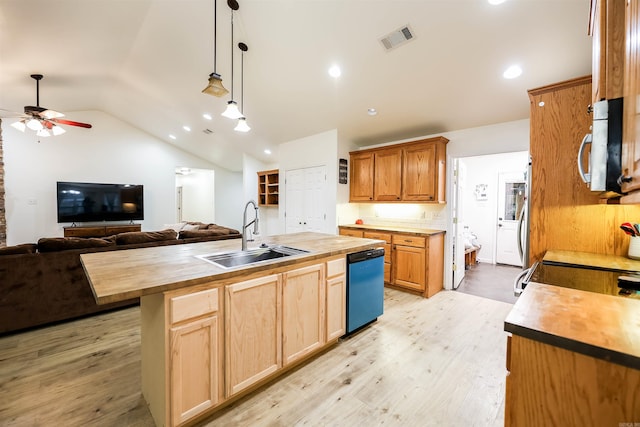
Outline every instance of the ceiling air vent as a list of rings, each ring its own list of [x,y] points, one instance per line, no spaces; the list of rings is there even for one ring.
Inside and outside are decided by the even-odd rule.
[[[386,50],[391,50],[413,39],[414,39],[414,34],[408,25],[406,25],[395,31],[387,35],[380,40]]]
[[[203,133],[208,134],[206,135],[211,134],[213,133],[213,131],[207,128],[206,127],[203,131]]]

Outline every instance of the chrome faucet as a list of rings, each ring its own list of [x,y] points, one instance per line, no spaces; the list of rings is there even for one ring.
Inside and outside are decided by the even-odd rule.
[[[257,236],[259,233],[259,226],[258,211],[259,209],[255,201],[251,200],[245,205],[243,216],[242,237],[242,251],[247,250],[247,244],[246,229],[253,224],[254,226],[252,234]],[[250,204],[254,205],[255,213],[255,219],[247,224],[247,210]],[[254,241],[252,239],[248,241]]]

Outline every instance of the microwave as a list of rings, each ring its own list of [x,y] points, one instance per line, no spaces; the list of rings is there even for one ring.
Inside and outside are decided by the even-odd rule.
[[[593,116],[593,122],[590,133],[585,136],[580,146],[577,159],[578,171],[582,180],[595,192],[605,192],[615,196],[622,194],[620,179],[622,172],[621,157],[622,135],[623,97],[596,102],[591,109]],[[584,169],[585,156],[587,156],[588,168]]]

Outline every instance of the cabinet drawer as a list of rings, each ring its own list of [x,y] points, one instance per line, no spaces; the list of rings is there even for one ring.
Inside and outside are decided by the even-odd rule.
[[[327,261],[327,278],[331,278],[335,276],[344,275],[346,271],[346,258],[342,257],[334,260]]]
[[[197,317],[209,313],[215,312],[219,310],[219,304],[218,289],[216,288],[174,297],[170,299],[170,322],[173,324],[188,319]]]
[[[392,243],[395,245],[400,245],[407,246],[424,248],[426,243],[426,237],[421,237],[405,235],[393,235]]]
[[[387,233],[376,232],[366,231],[368,232],[364,232],[364,238],[383,240],[387,243],[391,243],[391,234]]]
[[[340,229],[339,234],[344,236],[357,237],[362,238],[363,236],[363,231],[358,230],[346,229]]]

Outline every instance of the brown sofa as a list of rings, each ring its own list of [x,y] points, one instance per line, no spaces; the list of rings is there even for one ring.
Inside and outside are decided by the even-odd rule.
[[[180,244],[240,238],[240,233],[236,230],[211,224],[199,224],[198,230],[191,230],[177,233],[173,229],[153,232],[128,232],[105,238],[44,238],[39,240],[37,244],[26,244],[0,248],[0,334],[14,332],[93,314],[121,307],[139,304],[138,298],[112,304],[97,305],[80,261],[80,254],[84,253]]]

